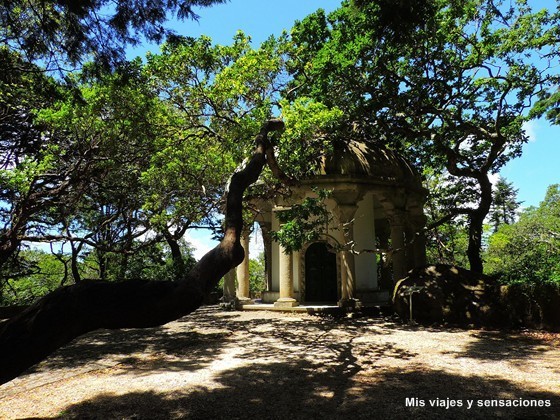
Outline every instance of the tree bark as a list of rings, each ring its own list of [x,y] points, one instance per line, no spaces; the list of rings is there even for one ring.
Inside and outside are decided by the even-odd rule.
[[[9,261],[11,256],[15,253],[19,246],[21,242],[18,238],[17,231],[13,229],[8,229],[7,232],[2,232],[0,235],[0,269]]]
[[[163,235],[167,243],[170,248],[172,258],[173,266],[173,270],[175,278],[178,279],[184,275],[186,270],[185,262],[177,239],[167,231],[163,231]]]
[[[470,270],[479,273],[483,273],[483,261],[481,255],[484,219],[488,214],[490,210],[492,202],[492,185],[488,177],[488,173],[500,150],[504,143],[503,137],[501,140],[493,142],[492,149],[484,164],[478,169],[471,167],[458,167],[459,157],[458,148],[452,149],[445,146],[441,146],[443,152],[447,157],[446,167],[450,174],[457,176],[462,176],[471,178],[476,180],[480,187],[480,199],[476,209],[469,209],[465,212],[469,215],[469,232],[467,254]]]
[[[267,155],[272,149],[267,138],[268,132],[284,128],[281,120],[271,120],[264,124],[256,140],[256,147],[251,159],[245,168],[232,176],[227,194],[224,237],[219,244],[205,255],[184,278],[176,281],[154,281],[136,280],[112,283],[100,281],[83,281],[78,284],[61,288],[46,296],[17,316],[0,325],[0,383],[4,383],[16,377],[28,368],[42,360],[55,350],[82,334],[101,328],[115,329],[120,328],[145,328],[161,325],[194,311],[201,305],[206,292],[210,291],[226,273],[243,261],[244,253],[240,240],[243,223],[242,211],[243,195],[247,187],[257,180],[267,160]]]
[[[467,251],[467,255],[469,262],[469,267],[472,272],[483,273],[483,262],[481,257],[481,253],[483,224],[484,217],[481,217],[479,212],[476,211],[471,213],[469,227],[469,239]]]
[[[467,250],[467,255],[469,262],[469,267],[471,271],[483,273],[483,261],[481,255],[484,219],[489,213],[492,202],[492,185],[486,174],[482,174],[477,177],[481,190],[479,205],[476,209],[470,212],[469,229],[469,242]]]
[[[78,283],[82,281],[81,276],[79,270],[78,262],[79,254],[82,248],[83,244],[84,243],[80,243],[77,247],[75,246],[73,241],[70,241],[71,249],[71,272],[75,283]]]

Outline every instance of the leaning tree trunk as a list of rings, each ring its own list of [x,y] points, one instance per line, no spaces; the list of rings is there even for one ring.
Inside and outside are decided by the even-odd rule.
[[[242,210],[243,194],[247,187],[256,181],[267,161],[267,155],[274,157],[267,136],[269,132],[284,127],[280,120],[271,120],[265,123],[256,139],[256,147],[251,159],[245,168],[232,176],[227,194],[224,237],[216,247],[207,253],[183,279],[176,281],[147,281],[139,280],[114,283],[83,281],[78,284],[61,288],[46,296],[17,316],[0,325],[0,384],[16,377],[28,368],[42,360],[55,350],[86,332],[102,328],[114,329],[121,328],[143,328],[161,325],[194,311],[202,304],[204,297],[230,269],[238,265],[244,259],[244,252],[239,240],[243,226]]]

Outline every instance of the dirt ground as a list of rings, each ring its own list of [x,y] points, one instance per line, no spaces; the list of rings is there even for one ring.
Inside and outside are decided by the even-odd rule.
[[[239,418],[346,419],[453,418],[464,419],[502,417],[513,418],[560,418],[560,335],[535,332],[507,332],[437,328],[403,325],[383,318],[365,317],[354,318],[266,312],[224,312],[215,307],[205,307],[190,315],[162,327],[142,330],[98,331],[81,337],[24,375],[0,387],[0,418],[133,419],[235,419]]]

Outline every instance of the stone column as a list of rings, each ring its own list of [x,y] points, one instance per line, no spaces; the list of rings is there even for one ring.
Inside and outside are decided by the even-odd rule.
[[[264,248],[265,264],[265,273],[266,287],[266,291],[272,290],[272,272],[271,268],[272,254],[272,244],[271,233],[270,233],[272,229],[271,222],[259,222],[261,229],[263,241]]]
[[[241,244],[245,252],[245,257],[242,263],[236,267],[237,283],[238,283],[237,290],[237,296],[240,304],[250,303],[251,301],[250,297],[249,282],[249,232],[244,232],[240,238]]]
[[[291,307],[298,306],[299,303],[293,298],[293,261],[291,252],[287,252],[284,248],[280,246],[279,255],[279,288],[280,296],[273,306],[278,307]]]
[[[354,261],[353,256],[349,251],[342,251],[340,256],[341,270],[341,303],[344,307],[348,301],[354,299],[355,285]]]
[[[341,299],[339,303],[340,306],[357,306],[357,301],[355,295],[355,271],[354,254],[348,249],[347,249],[340,252],[341,288]],[[341,226],[343,230],[346,244],[349,244],[353,243],[353,218],[357,209],[356,204],[339,204],[337,208]]]
[[[231,269],[224,277],[223,296],[222,305],[229,307],[236,307],[236,300],[235,279],[236,275],[235,273],[235,269]]]
[[[393,269],[393,281],[395,282],[405,277],[407,272],[406,265],[406,256],[404,238],[404,223],[401,217],[395,216],[390,219],[391,227],[391,247],[393,251],[392,257]]]
[[[382,254],[380,260],[380,267],[378,267],[379,272],[378,287],[383,290],[393,290],[393,285],[391,263],[387,254]],[[379,219],[376,225],[376,232],[379,243],[379,247],[384,250],[389,249],[390,225],[387,219]]]

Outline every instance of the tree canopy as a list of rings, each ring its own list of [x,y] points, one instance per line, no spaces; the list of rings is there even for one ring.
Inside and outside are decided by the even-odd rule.
[[[513,188],[504,183],[495,195],[489,178],[511,159],[519,156],[527,139],[523,124],[537,114],[556,118],[558,76],[552,69],[558,59],[559,13],[533,10],[526,1],[458,0],[345,2],[329,16],[320,10],[294,25],[291,31],[254,49],[247,34],[237,33],[231,45],[214,45],[210,38],[173,37],[163,25],[168,16],[194,17],[194,7],[218,3],[222,0],[168,1],[126,1],[48,2],[35,0],[3,2],[1,11],[0,86],[0,272],[3,282],[58,265],[73,285],[55,291],[0,328],[0,371],[5,381],[78,334],[95,328],[148,327],[194,311],[221,277],[244,258],[240,238],[247,216],[242,203],[249,197],[271,198],[314,170],[321,155],[335,152],[336,146],[356,139],[400,151],[422,172],[431,191],[428,213],[439,258],[452,258],[465,253],[472,270],[483,272],[482,247],[484,222],[491,209],[501,225],[489,247],[496,260],[513,258],[519,243],[527,244],[538,234],[537,247],[525,259],[554,267],[544,275],[555,279],[557,266],[544,256],[556,251],[555,186],[540,209],[523,212],[519,223],[511,224]],[[321,192],[318,200],[308,200],[281,215],[288,229],[274,235],[291,252],[314,238],[313,221],[326,221],[320,201],[327,193]],[[222,242],[195,264],[183,239],[188,228],[211,227]],[[145,60],[122,61],[125,47],[143,39],[161,41],[167,36],[159,54],[149,53]],[[64,246],[47,259],[25,250],[26,244],[42,242]],[[146,261],[159,261],[162,266],[158,276],[146,268]],[[66,65],[74,66],[92,59],[77,72],[67,72]],[[46,70],[61,70],[64,78],[50,77]],[[272,118],[280,112],[283,121]]]
[[[124,60],[126,47],[146,40],[159,43],[174,33],[164,25],[172,17],[179,19],[197,19],[195,8],[226,2],[224,0],[124,0],[116,2],[105,0],[90,0],[78,1],[58,0],[54,1],[36,0],[26,1],[2,0],[0,7],[0,43],[20,52],[30,62],[40,61],[46,70],[71,70],[73,66],[84,61],[93,61],[105,67],[111,67]]]
[[[25,242],[63,241],[71,248],[74,281],[80,281],[76,261],[94,249],[99,278],[107,280],[111,269],[115,278],[129,278],[127,267],[130,256],[143,248],[163,240],[170,249],[179,275],[185,275],[179,243],[188,228],[201,225],[219,228],[217,217],[223,205],[224,188],[231,174],[246,155],[252,145],[245,140],[258,130],[258,123],[271,117],[282,57],[269,52],[277,46],[272,40],[256,51],[250,47],[248,37],[239,33],[231,46],[213,46],[208,38],[182,38],[164,45],[161,54],[149,54],[146,65],[137,60],[91,78],[86,69],[69,88],[51,81],[59,95],[47,95],[45,102],[29,108],[25,113],[26,123],[32,128],[39,151],[19,151],[20,143],[29,148],[32,143],[28,138],[5,142],[6,156],[12,156],[12,161],[6,162],[1,173],[5,182],[4,198],[9,205],[3,208],[4,229],[0,234],[3,255],[6,260]],[[14,109],[21,109],[30,91],[30,86],[23,86],[11,97]],[[38,201],[39,193],[46,195],[44,202]],[[50,80],[40,72],[35,78]],[[63,185],[54,184],[59,176]]]
[[[490,212],[490,222],[493,226],[495,233],[502,224],[511,224],[515,222],[517,218],[517,212],[521,203],[517,199],[518,189],[514,188],[513,184],[500,177],[496,184],[494,189],[492,206]]]
[[[558,15],[544,9],[535,12],[526,1],[502,2],[483,0],[455,1],[432,0],[428,2],[400,2],[390,9],[385,1],[345,3],[329,16],[320,10],[296,24],[291,33],[294,51],[290,69],[294,77],[289,97],[302,96],[309,97],[327,106],[341,109],[345,117],[339,128],[341,138],[360,137],[385,144],[404,153],[422,168],[448,174],[454,185],[462,185],[452,211],[454,215],[465,214],[468,218],[469,236],[468,257],[471,269],[482,272],[481,252],[483,224],[492,204],[492,186],[488,176],[499,171],[507,161],[520,155],[522,145],[528,140],[523,125],[536,101],[551,94],[558,79],[550,56],[558,40]]]
[[[219,230],[218,215],[223,204],[224,184],[251,147],[245,140],[258,130],[260,122],[280,111],[287,127],[277,146],[278,161],[290,179],[299,178],[313,170],[319,156],[333,152],[335,144],[358,137],[403,152],[424,174],[426,182],[432,182],[429,209],[430,225],[440,229],[427,237],[439,247],[451,237],[465,237],[470,268],[482,272],[481,250],[485,217],[489,214],[512,220],[498,194],[493,196],[489,175],[520,154],[526,136],[522,124],[534,115],[553,108],[557,76],[551,70],[557,47],[558,16],[546,10],[533,11],[525,1],[506,3],[485,0],[400,2],[394,7],[382,0],[371,2],[347,2],[328,16],[321,10],[296,23],[292,31],[253,49],[249,37],[239,32],[228,46],[213,45],[210,38],[170,37],[159,54],[148,54],[145,64],[138,60],[92,72],[93,63],[67,77],[68,85],[42,74],[41,68],[28,60],[38,60],[49,48],[28,51],[23,37],[30,35],[23,29],[37,16],[17,8],[17,1],[4,9],[5,19],[20,22],[10,30],[22,36],[6,40],[1,56],[4,69],[19,69],[3,73],[2,166],[3,201],[0,262],[7,264],[24,242],[62,241],[72,255],[71,270],[75,282],[82,279],[77,263],[85,257],[94,258],[98,278],[129,278],[135,274],[127,268],[132,254],[162,243],[172,252],[176,273],[184,273],[180,243],[188,228],[204,225]],[[98,29],[122,31],[113,41],[122,48],[145,32],[156,40],[166,32],[161,25],[169,12],[193,18],[193,7],[213,2],[137,3],[137,10],[152,9],[129,17],[132,2],[123,2]],[[87,21],[105,2],[87,3],[76,9],[56,2],[41,9],[44,16],[80,16]],[[284,186],[265,172],[251,194],[269,197]],[[75,62],[92,46],[84,41],[75,45],[74,55],[58,49],[56,55]],[[462,223],[469,228],[467,234],[460,233]],[[455,226],[443,228],[446,221],[455,221]],[[52,27],[44,28],[46,40]],[[54,19],[53,27],[64,22]]]
[[[514,283],[527,283],[534,286],[545,283],[560,283],[560,184],[549,185],[545,198],[538,207],[530,207],[521,212],[519,219],[516,223],[502,225],[489,239],[489,247],[486,255],[491,271],[496,274],[500,274],[504,281]]]

